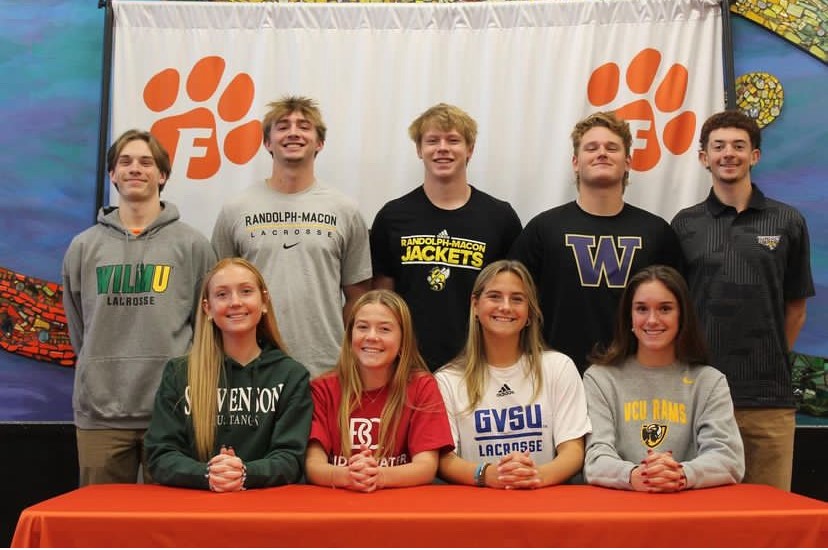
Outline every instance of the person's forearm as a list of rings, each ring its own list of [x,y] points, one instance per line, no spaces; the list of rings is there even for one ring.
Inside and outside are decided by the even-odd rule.
[[[326,487],[340,488],[347,486],[349,482],[348,468],[344,466],[336,466],[326,463],[317,463],[313,464],[309,463],[306,466],[307,477],[311,484]]]
[[[785,307],[785,316],[784,329],[789,351],[792,351],[799,334],[805,323],[807,315],[806,312],[806,303],[805,299],[788,301]]]
[[[475,485],[475,472],[479,466],[478,464],[464,459],[453,452],[449,452],[440,457],[438,472],[440,477],[449,482],[454,484]],[[495,469],[491,464],[486,473],[487,480]]]
[[[436,473],[436,469],[426,464],[420,464],[413,462],[404,465],[385,467],[381,467],[379,471],[379,483],[381,488],[404,487],[428,484],[434,480]]]
[[[538,467],[538,473],[542,487],[557,485],[567,481],[581,470],[583,465],[583,460],[569,454],[565,455],[560,455],[551,461],[543,464]]]
[[[551,461],[539,466],[538,471],[541,482],[541,486],[557,485],[565,482],[577,473],[583,468],[585,455],[584,438],[582,437],[572,440],[566,441],[558,445],[556,457]]]

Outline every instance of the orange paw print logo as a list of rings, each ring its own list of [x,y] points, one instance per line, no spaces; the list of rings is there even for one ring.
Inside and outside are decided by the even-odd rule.
[[[688,81],[688,71],[683,65],[673,64],[657,86],[652,101],[648,98],[636,99],[614,110],[617,116],[629,122],[633,135],[633,153],[630,167],[637,171],[648,171],[658,164],[662,153],[657,129],[655,108],[667,117],[679,110],[685,101]],[[652,90],[662,58],[660,51],[648,48],[641,51],[630,61],[625,77],[626,88],[633,94],[640,95],[649,94]],[[601,107],[607,105],[619,96],[621,72],[617,64],[610,62],[595,69],[590,77],[587,90],[589,102],[595,106]],[[674,155],[681,155],[688,150],[693,140],[697,116],[691,111],[684,111],[670,118],[661,132],[661,144]]]
[[[225,60],[217,56],[208,56],[201,59],[195,64],[187,77],[185,91],[190,101],[199,105],[183,113],[166,116],[156,121],[150,130],[166,148],[174,166],[176,155],[183,154],[189,158],[186,169],[186,177],[194,180],[207,179],[218,173],[223,157],[235,164],[245,164],[255,156],[261,145],[262,134],[260,121],[255,120],[239,123],[249,112],[253,101],[255,88],[252,78],[247,73],[238,73],[219,94],[219,88],[225,69]],[[179,99],[181,79],[179,72],[173,68],[167,68],[157,73],[147,82],[143,94],[145,105],[155,113],[164,113],[171,109]],[[219,130],[228,125],[232,128],[224,134],[220,134]]]

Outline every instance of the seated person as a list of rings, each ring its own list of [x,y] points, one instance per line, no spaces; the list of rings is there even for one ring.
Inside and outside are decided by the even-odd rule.
[[[457,452],[446,453],[440,460],[439,476],[452,483],[511,489],[530,489],[564,483],[581,470],[584,458],[584,437],[590,430],[582,381],[573,361],[564,354],[544,349],[542,338],[542,318],[534,282],[525,267],[519,261],[499,260],[485,267],[478,275],[471,296],[468,335],[464,350],[459,357],[435,373],[448,413]]]
[[[332,373],[326,373],[312,381],[313,419],[305,464],[309,482],[318,485],[368,492],[387,487],[401,487],[431,483],[435,475],[440,453],[453,448],[452,440],[444,405],[436,384],[418,351],[409,310],[402,298],[390,290],[372,290],[356,300],[346,323],[346,331],[337,365]]]
[[[743,446],[734,416],[734,411],[726,376],[706,363],[706,349],[684,278],[670,266],[654,265],[641,270],[628,283],[619,305],[613,341],[604,352],[592,356],[593,365],[585,372],[584,381],[593,432],[588,438],[584,474],[587,483],[613,488],[652,492],[672,492],[741,482],[744,472]]]
[[[299,481],[312,415],[308,370],[285,353],[267,289],[262,276],[252,264],[238,257],[220,260],[206,276],[202,285],[192,348],[188,355],[170,360],[167,364],[157,393],[151,422],[145,438],[150,471],[154,480],[162,484],[229,492],[252,488],[275,486]]]

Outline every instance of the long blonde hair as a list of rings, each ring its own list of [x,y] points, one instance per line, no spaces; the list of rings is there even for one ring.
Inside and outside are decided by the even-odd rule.
[[[521,280],[528,304],[528,324],[520,332],[519,347],[522,354],[526,359],[533,385],[533,400],[538,396],[542,383],[542,354],[545,348],[541,334],[543,318],[538,299],[535,284],[528,270],[521,262],[514,260],[500,260],[487,265],[477,276],[472,292],[469,310],[469,331],[464,349],[460,356],[453,361],[451,366],[463,369],[469,402],[468,412],[473,411],[482,399],[484,390],[488,381],[488,365],[485,349],[484,337],[480,322],[475,313],[475,305],[480,298],[488,284],[500,273],[512,273]]]
[[[361,398],[364,387],[359,374],[359,365],[352,349],[352,339],[356,317],[361,308],[370,304],[379,304],[389,308],[400,327],[401,335],[399,355],[388,383],[388,397],[381,413],[378,450],[375,454],[378,458],[387,458],[393,455],[397,433],[404,408],[412,405],[407,402],[407,390],[410,380],[417,376],[430,374],[418,350],[409,308],[403,299],[392,290],[372,290],[361,296],[354,304],[348,317],[340,355],[334,371],[339,380],[342,393],[338,416],[342,456],[351,457],[351,447],[350,418],[353,411],[361,407]]]
[[[204,307],[209,298],[209,286],[216,273],[229,266],[234,265],[242,267],[254,274],[267,312],[263,313],[256,330],[258,342],[270,344],[278,349],[286,352],[278,327],[265,281],[254,265],[241,258],[235,257],[220,260],[205,276],[201,286],[200,297],[196,315],[193,343],[187,359],[187,376],[194,440],[194,446],[198,459],[204,461],[209,460],[214,451],[215,439],[216,417],[218,411],[217,396],[220,375],[224,372],[224,352],[221,331],[207,316]]]

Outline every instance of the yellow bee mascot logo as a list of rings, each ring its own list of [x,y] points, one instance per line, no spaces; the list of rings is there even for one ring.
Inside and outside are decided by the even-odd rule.
[[[432,269],[427,277],[427,281],[431,290],[436,291],[442,291],[445,287],[447,280],[450,275],[450,270],[446,267],[434,267]]]

